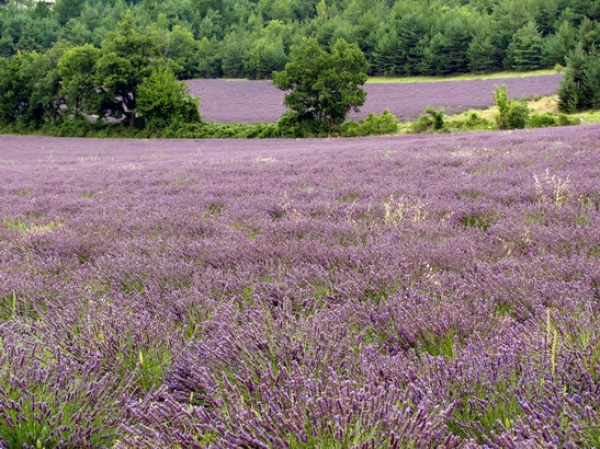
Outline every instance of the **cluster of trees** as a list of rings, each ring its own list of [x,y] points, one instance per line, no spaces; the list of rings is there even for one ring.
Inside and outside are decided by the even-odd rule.
[[[108,121],[131,129],[174,132],[185,135],[206,137],[209,132],[222,133],[218,126],[202,128],[197,99],[190,96],[187,86],[175,76],[176,63],[164,57],[162,42],[152,30],[141,30],[135,23],[132,11],[127,9],[115,30],[107,35],[98,47],[88,44],[72,47],[56,45],[45,53],[20,52],[7,59],[0,59],[0,124],[19,129],[60,129],[73,136],[73,127],[95,122],[103,125]],[[247,126],[243,129],[228,128],[224,134],[255,132],[257,137],[270,137],[276,135],[306,136],[338,133],[349,112],[364,104],[367,95],[361,87],[367,80],[367,63],[361,49],[340,38],[330,50],[322,48],[316,39],[311,38],[292,48],[292,59],[281,72],[274,72],[274,83],[283,90],[290,91],[285,97],[285,103],[290,110],[276,125]],[[392,132],[397,128],[396,118],[388,114],[380,122],[375,115],[353,129],[352,134]]]
[[[80,120],[101,122],[107,119],[124,122],[126,126],[157,129],[164,128],[179,123],[200,123],[197,99],[191,97],[185,84],[176,78],[167,60],[162,57],[160,46],[152,34],[143,32],[135,25],[132,13],[128,11],[124,15],[116,30],[108,34],[98,48],[88,44],[76,47],[54,46],[46,54],[34,51],[19,53],[8,59],[0,59],[0,124],[11,125],[28,129],[37,129],[47,124]]]
[[[582,45],[569,55],[567,59],[568,63],[564,78],[558,90],[558,107],[562,112],[571,113],[578,111],[589,109],[600,109],[600,49],[594,45],[590,48],[586,48]]]
[[[407,0],[403,2],[354,0],[164,0],[142,0],[128,4],[121,0],[58,0],[54,10],[32,0],[0,0],[0,123],[38,129],[50,123],[113,119],[127,126],[153,130],[201,122],[196,101],[179,80],[197,76],[272,77],[274,84],[284,90],[293,90],[284,100],[291,112],[280,119],[278,131],[304,135],[340,132],[348,111],[363,104],[366,96],[361,87],[368,74],[403,75],[492,71],[501,69],[526,70],[567,63],[565,79],[559,90],[560,108],[566,112],[600,107],[600,0]],[[388,114],[382,118],[373,117],[347,132],[356,135],[396,122]]]
[[[594,0],[222,0],[58,0],[53,10],[34,0],[0,0],[0,57],[9,57],[20,51],[46,52],[59,42],[71,46],[92,45],[97,48],[117,26],[119,19],[127,8],[133,9],[138,25],[145,30],[152,30],[164,56],[173,62],[172,68],[178,78],[223,77],[269,78],[273,71],[282,70],[291,59],[291,48],[307,36],[314,37],[322,47],[330,48],[341,38],[356,45],[365,53],[370,75],[441,75],[464,72],[489,72],[506,69],[527,70],[565,65],[567,55],[583,41],[597,41],[600,34],[600,1]]]

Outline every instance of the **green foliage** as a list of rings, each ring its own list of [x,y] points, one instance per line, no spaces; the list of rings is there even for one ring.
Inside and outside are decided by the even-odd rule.
[[[515,33],[508,49],[508,64],[513,70],[520,71],[535,70],[543,68],[543,40],[537,28],[537,24],[532,20]]]
[[[269,78],[274,71],[279,70],[283,70],[288,60],[286,53],[286,46],[284,40],[287,40],[288,28],[284,23],[278,20],[275,20],[268,23],[260,32],[260,36],[250,48],[246,65],[247,71],[251,78],[258,79]]]
[[[350,44],[340,38],[329,52],[322,48],[315,38],[307,39],[300,45],[292,47],[292,61],[286,64],[284,71],[273,73],[273,84],[283,91],[291,90],[285,97],[284,103],[296,116],[294,121],[298,123],[307,122],[309,130],[314,128],[317,132],[328,132],[337,131],[351,110],[356,110],[365,103],[366,93],[361,87],[367,80],[367,65],[363,52],[355,45]]]
[[[565,71],[564,78],[558,90],[558,107],[561,112],[571,113],[591,109],[596,109],[600,108],[600,52],[595,46],[586,51],[580,46],[567,57],[567,66]]]
[[[441,30],[432,37],[429,47],[433,59],[430,65],[431,74],[440,75],[445,75],[453,73],[462,73],[468,71],[468,61],[467,57],[472,34],[469,28],[468,19],[457,12],[456,14],[448,14],[449,18],[441,26]],[[422,71],[427,72],[424,66]]]
[[[315,120],[310,120],[295,112],[285,112],[279,119],[276,125],[277,128],[282,135],[299,138],[319,136],[323,136],[327,134],[318,124]]]
[[[258,124],[254,125],[244,124],[197,123],[173,122],[163,128],[152,128],[148,125],[144,128],[128,126],[125,122],[114,123],[100,122],[92,123],[84,118],[72,119],[63,118],[45,125],[42,130],[47,134],[61,137],[136,138],[181,138],[190,139],[195,138],[199,139],[210,138],[259,138],[292,137],[288,135],[283,135],[276,125],[270,124]]]
[[[174,63],[173,70],[180,79],[202,76],[269,78],[273,70],[281,70],[289,60],[291,46],[308,36],[314,36],[323,47],[330,47],[340,38],[361,48],[370,64],[370,75],[443,75],[468,71],[487,72],[510,68],[518,70],[564,63],[564,57],[580,43],[586,49],[599,44],[598,7],[588,0],[578,0],[577,6],[568,1],[464,0],[394,1],[334,0],[276,0],[272,1],[200,0],[189,1],[169,0],[158,2],[151,0],[59,0],[51,10],[42,2],[0,0],[0,56],[9,57],[20,51],[45,51],[59,40],[78,46],[89,44],[99,47],[105,38],[116,31],[122,14],[130,7],[144,34],[159,34],[161,55]]]
[[[101,54],[101,50],[88,44],[66,51],[58,63],[58,73],[62,81],[60,92],[64,97],[67,105],[67,114],[77,117],[87,113],[95,113],[99,111],[100,104],[104,96],[103,93],[97,90],[96,79],[96,66]]]
[[[102,42],[102,53],[95,66],[96,73],[95,81],[97,86],[111,98],[112,102],[109,109],[109,116],[117,118],[125,117],[131,125],[135,124],[137,101],[137,90],[142,81],[151,74],[157,59],[161,56],[157,36],[142,32],[135,24],[132,12],[128,10],[123,16],[117,30]]]
[[[143,80],[138,87],[137,113],[142,114],[147,129],[161,129],[171,126],[186,123],[200,123],[200,116],[198,110],[198,100],[190,95],[187,85],[176,79],[174,73],[168,68],[163,66],[154,70],[149,77]]]
[[[201,42],[195,40],[192,32],[179,25],[175,25],[171,31],[165,37],[164,49],[163,55],[175,64],[173,70],[178,79],[188,79],[200,76],[198,61],[201,59],[200,53],[201,47]]]
[[[128,125],[134,125],[136,120],[139,86],[153,74],[160,55],[160,45],[157,36],[151,33],[143,33],[135,24],[131,10],[123,15],[117,31],[113,32],[103,41],[100,49],[87,45],[67,50],[58,63],[58,72],[62,81],[61,93],[66,100],[68,113],[76,117],[84,114],[97,116],[99,118],[112,117],[117,119],[126,118]],[[158,102],[156,97],[152,100],[146,95],[145,112],[155,120],[159,120],[149,104],[153,101]],[[185,116],[191,117],[192,111],[191,106]],[[166,89],[165,79],[160,89]],[[162,90],[156,96],[166,95]],[[170,108],[165,114],[174,112]],[[176,88],[170,90],[173,96]]]
[[[495,86],[494,99],[495,103],[499,110],[498,114],[496,116],[496,122],[499,129],[518,129],[525,128],[529,117],[529,109],[526,103],[515,101],[509,98],[506,86],[502,85],[501,87]]]
[[[444,115],[443,110],[437,110],[431,107],[427,107],[425,110],[428,115],[423,115],[416,121],[411,125],[411,131],[417,133],[421,133],[432,130],[438,132],[446,130],[446,125],[443,117]]]
[[[487,130],[492,129],[493,123],[476,113],[472,112],[463,120],[454,120],[446,124],[447,128],[458,131],[463,130]]]
[[[444,129],[445,125],[443,116],[444,114],[442,110],[437,110],[431,107],[428,107],[424,110],[432,117],[432,121],[433,129],[436,131],[440,131]]]
[[[340,135],[343,137],[355,137],[373,135],[381,135],[396,134],[398,131],[398,120],[394,114],[390,113],[388,109],[384,109],[380,116],[370,113],[367,119],[361,120],[358,123],[352,122],[345,123],[340,130]]]
[[[82,0],[58,0],[54,7],[54,12],[56,15],[59,23],[63,26],[67,24],[69,20],[78,17],[81,13],[83,2]]]
[[[46,121],[55,118],[59,113],[61,101],[57,94],[59,85],[55,69],[55,62],[50,52],[46,55],[34,51],[17,54],[8,60],[0,59],[0,123],[7,124],[16,124],[20,127],[39,127]]]
[[[482,33],[481,35],[475,35],[469,45],[467,52],[468,68],[475,73],[484,72],[482,73],[492,72],[500,69],[501,65],[501,57],[499,49],[493,42],[491,37]]]
[[[536,128],[557,126],[558,122],[558,116],[551,112],[541,114],[531,114],[527,123],[527,128]]]

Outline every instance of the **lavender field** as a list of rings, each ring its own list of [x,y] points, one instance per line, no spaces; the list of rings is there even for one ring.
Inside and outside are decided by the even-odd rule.
[[[367,93],[367,100],[359,113],[352,113],[349,118],[354,119],[366,118],[369,113],[380,114],[386,107],[402,121],[415,120],[423,114],[426,107],[443,108],[448,115],[471,109],[482,109],[494,104],[492,95],[495,85],[505,84],[511,97],[517,99],[524,96],[540,95],[544,96],[554,94],[563,75],[544,75],[531,77],[462,81],[450,81],[429,83],[387,84],[367,84],[363,87]],[[187,80],[191,94],[200,98],[200,111],[204,121],[226,123],[238,122],[243,123],[275,123],[285,111],[283,104],[284,93],[272,85],[270,81],[239,81],[208,79]]]
[[[600,125],[483,134],[418,136],[324,140],[96,140],[1,136],[0,150],[0,447],[371,448],[489,448],[600,447]]]

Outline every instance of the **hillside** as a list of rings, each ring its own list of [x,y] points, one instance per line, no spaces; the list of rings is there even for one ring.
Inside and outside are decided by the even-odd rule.
[[[324,47],[341,37],[358,45],[366,53],[371,75],[444,75],[469,72],[522,71],[565,65],[565,56],[580,43],[586,46],[599,44],[600,1],[596,0],[406,0],[402,1],[368,0],[221,0],[144,0],[125,2],[121,0],[58,0],[52,9],[28,0],[2,0],[0,8],[0,57],[8,57],[16,53],[33,50],[44,52],[54,46],[78,46],[88,43],[98,46],[114,29],[125,9],[132,8],[139,26],[161,43],[164,55],[172,60],[180,78],[269,78],[273,70],[281,70],[289,59],[290,47],[308,36],[315,36]]]

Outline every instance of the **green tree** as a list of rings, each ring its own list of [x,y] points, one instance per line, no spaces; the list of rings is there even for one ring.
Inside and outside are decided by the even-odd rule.
[[[249,52],[247,63],[247,71],[252,78],[259,79],[270,77],[273,71],[282,70],[286,64],[287,60],[283,38],[283,34],[285,31],[285,25],[279,21],[271,21],[266,27],[261,30],[260,36],[252,45]]]
[[[389,76],[398,73],[396,65],[396,56],[398,53],[398,39],[396,33],[395,28],[379,32],[382,36],[378,38],[372,53],[373,64],[372,69],[374,74],[378,75]]]
[[[66,52],[58,64],[63,87],[62,92],[67,100],[67,110],[74,115],[89,114],[100,118],[111,117],[119,119],[124,118],[130,126],[136,122],[138,87],[149,76],[162,59],[160,43],[156,35],[149,33],[144,33],[135,25],[131,11],[124,13],[116,31],[110,34],[102,43],[101,48],[97,49],[90,45],[75,48]]]
[[[534,70],[543,68],[543,60],[544,42],[538,30],[535,22],[530,21],[515,34],[508,48],[508,64],[513,70],[520,71]]]
[[[179,124],[200,122],[200,116],[198,110],[198,100],[190,95],[187,85],[177,80],[171,69],[165,66],[161,66],[153,71],[150,76],[142,81],[138,88],[137,112],[144,118],[146,129],[160,129]]]
[[[69,20],[75,18],[79,16],[82,10],[83,4],[83,0],[58,0],[54,7],[54,11],[60,24],[64,26]]]
[[[398,74],[405,75],[414,75],[420,73],[420,65],[422,56],[428,45],[429,34],[428,31],[428,23],[425,17],[417,13],[410,13],[403,16],[396,24],[397,47],[398,51],[395,58],[394,65]]]
[[[559,98],[558,103],[559,110],[568,113],[589,109],[596,109],[600,108],[600,52],[594,47],[586,51],[581,47],[579,47],[567,57],[567,65],[563,79],[557,93]]]
[[[101,56],[101,50],[94,47],[91,45],[87,44],[80,47],[76,47],[66,51],[58,63],[58,73],[62,81],[61,86],[61,93],[65,98],[67,106],[67,114],[76,117],[80,116],[86,113],[98,113],[100,105],[102,102],[103,93],[97,89],[97,80],[96,65]],[[98,115],[104,115],[102,112]]]
[[[59,84],[56,72],[56,62],[51,53],[47,54],[41,54],[33,51],[15,55],[9,59],[0,59],[0,123],[22,125],[26,127],[38,128],[46,122],[58,116],[62,101],[58,93]]]
[[[470,44],[467,53],[468,65],[470,70],[476,73],[481,72],[491,72],[500,69],[501,65],[498,47],[494,45],[490,36],[482,33],[483,34],[476,34]]]
[[[292,91],[285,95],[284,103],[292,112],[297,121],[306,123],[318,132],[331,132],[337,130],[352,109],[356,111],[365,103],[366,93],[361,87],[367,80],[366,72],[368,67],[363,52],[356,46],[340,38],[329,52],[323,49],[315,38],[305,39],[301,45],[292,47],[291,62],[287,63],[284,71],[273,73],[273,84],[283,91]]]
[[[439,75],[445,75],[453,73],[459,73],[467,71],[467,54],[472,36],[468,24],[468,17],[457,14],[447,14],[449,17],[441,25],[441,29],[432,39],[429,46],[433,56],[434,74]]]
[[[244,66],[248,58],[248,43],[246,35],[242,33],[238,34],[235,30],[227,34],[222,42],[219,54],[221,58],[221,63],[222,73],[225,77],[232,78],[242,78],[245,74]]]
[[[495,84],[494,100],[499,111],[495,118],[499,128],[502,129],[521,129],[525,127],[529,118],[529,109],[526,103],[522,103],[509,98],[507,89],[505,85],[499,87]]]
[[[159,42],[156,35],[144,33],[135,25],[132,11],[128,10],[123,16],[116,32],[110,35],[102,44],[102,55],[96,63],[96,81],[100,89],[114,99],[113,106],[110,111],[110,116],[117,118],[125,117],[131,126],[135,124],[137,100],[137,89],[140,83],[151,74],[154,67],[161,56]]]
[[[198,75],[198,65],[200,45],[194,38],[192,32],[184,28],[180,25],[175,25],[171,31],[166,36],[165,48],[163,55],[171,60],[175,63],[174,71],[179,79],[189,79]]]
[[[560,26],[558,30],[555,34],[550,35],[545,38],[544,53],[545,66],[552,67],[558,64],[565,65],[566,61],[566,57],[570,51],[574,50],[577,44],[577,34],[576,30],[571,23],[565,20]]]

